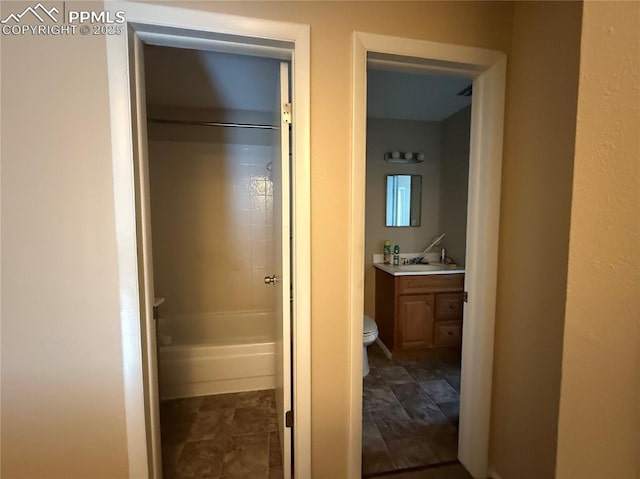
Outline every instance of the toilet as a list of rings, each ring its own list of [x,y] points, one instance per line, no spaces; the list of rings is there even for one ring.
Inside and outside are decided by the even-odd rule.
[[[374,320],[365,314],[364,318],[363,331],[363,378],[369,374],[369,365],[368,360],[367,347],[373,343],[377,339],[378,335],[378,329],[376,324]]]

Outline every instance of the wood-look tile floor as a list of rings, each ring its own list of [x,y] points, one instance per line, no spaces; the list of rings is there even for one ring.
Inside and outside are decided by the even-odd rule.
[[[381,473],[386,477],[411,478],[470,477],[459,464],[454,464],[457,460],[458,426],[460,379],[460,349],[435,349],[429,352],[429,357],[417,360],[389,360],[375,342],[368,349],[370,372],[363,380],[363,409],[362,472],[364,477],[373,477]],[[406,475],[389,475],[384,473],[407,470]],[[449,470],[453,471],[450,476],[441,476]],[[415,468],[430,467],[422,471],[415,471]],[[432,467],[440,464],[444,467]]]
[[[163,464],[164,479],[282,479],[281,451],[277,428],[274,390],[267,390],[162,401],[160,409]]]

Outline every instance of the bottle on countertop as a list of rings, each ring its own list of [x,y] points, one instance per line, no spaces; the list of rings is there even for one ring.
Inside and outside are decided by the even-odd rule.
[[[399,246],[395,244],[394,248],[393,265],[399,265],[400,256],[399,253]]]
[[[444,248],[441,249],[440,260],[441,264],[446,264],[446,249]]]
[[[389,240],[385,240],[383,250],[384,254],[384,258],[383,263],[386,264],[391,264],[391,245]]]

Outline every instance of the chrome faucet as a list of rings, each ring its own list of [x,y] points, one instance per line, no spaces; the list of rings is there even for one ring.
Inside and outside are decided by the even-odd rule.
[[[418,258],[415,258],[415,263],[420,263],[424,258],[431,250],[432,249],[439,244],[446,235],[447,234],[441,234],[441,235],[431,242]]]

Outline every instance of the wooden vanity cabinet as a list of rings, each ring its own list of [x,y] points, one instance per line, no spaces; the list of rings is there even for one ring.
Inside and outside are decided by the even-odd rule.
[[[417,356],[420,352],[436,347],[454,347],[461,346],[462,330],[464,274],[436,275],[418,275],[394,276],[376,268],[376,290],[375,294],[376,316],[380,339],[395,357],[406,357]]]

